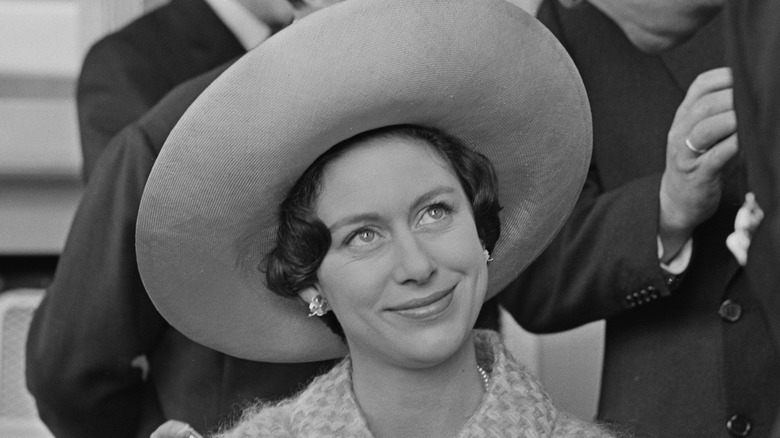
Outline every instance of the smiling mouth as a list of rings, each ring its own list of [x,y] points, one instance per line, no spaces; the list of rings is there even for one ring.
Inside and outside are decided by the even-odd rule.
[[[452,288],[436,292],[424,297],[410,300],[398,306],[392,308],[388,310],[406,317],[416,319],[423,319],[438,315],[448,308],[453,299],[455,286]]]

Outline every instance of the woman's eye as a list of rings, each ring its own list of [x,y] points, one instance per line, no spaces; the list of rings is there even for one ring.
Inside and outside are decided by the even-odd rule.
[[[349,238],[347,243],[351,246],[360,246],[369,244],[375,241],[377,237],[376,232],[371,230],[363,229],[365,230],[360,230],[355,233]]]
[[[434,223],[443,219],[451,212],[451,209],[446,206],[440,204],[436,204],[431,206],[426,209],[420,221],[420,225],[425,225],[429,224]]]

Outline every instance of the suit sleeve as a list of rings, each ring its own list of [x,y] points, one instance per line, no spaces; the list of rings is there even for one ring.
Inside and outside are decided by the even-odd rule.
[[[592,162],[581,194],[572,214],[558,235],[542,255],[519,276],[500,296],[501,303],[523,327],[530,331],[542,333],[567,330],[589,322],[609,317],[641,304],[671,294],[665,276],[659,265],[656,237],[658,228],[660,173],[638,178],[609,191],[602,189],[597,164]],[[539,9],[538,18],[561,40],[561,25],[552,2],[544,2]]]
[[[637,179],[609,192],[600,192],[592,168],[580,198],[572,214],[559,234],[541,256],[518,277],[501,295],[501,303],[525,329],[541,333],[567,330],[583,324],[612,316],[636,306],[642,300],[653,300],[671,294],[659,264],[656,243],[660,174]]]
[[[76,215],[54,279],[32,321],[27,346],[27,384],[37,403],[41,418],[58,438],[111,436],[116,437],[135,436],[143,392],[147,389],[141,369],[131,363],[152,348],[165,326],[146,294],[137,271],[134,244],[136,214],[143,189],[155,156],[144,133],[134,125],[121,133],[109,146],[86,189]]]
[[[133,43],[114,36],[110,36],[95,44],[87,54],[78,80],[77,95],[78,114],[83,160],[83,177],[86,182],[94,170],[98,159],[110,140],[124,128],[139,119],[172,87],[154,64],[150,61],[150,57],[140,52]]]

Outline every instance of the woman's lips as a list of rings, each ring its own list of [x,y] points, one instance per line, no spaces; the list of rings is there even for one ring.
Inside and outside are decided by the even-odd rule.
[[[418,319],[422,319],[437,315],[447,309],[453,300],[453,296],[454,286],[452,288],[436,292],[425,297],[413,299],[394,307],[388,310],[409,318]]]

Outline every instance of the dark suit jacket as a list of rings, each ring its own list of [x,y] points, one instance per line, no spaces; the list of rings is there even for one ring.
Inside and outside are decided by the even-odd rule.
[[[41,417],[56,437],[146,437],[166,419],[179,419],[204,432],[229,419],[254,399],[278,399],[293,394],[330,363],[278,364],[251,362],[226,356],[192,342],[170,327],[157,312],[146,294],[137,271],[135,252],[135,220],[144,185],[154,161],[170,131],[188,106],[222,69],[218,69],[178,87],[138,122],[125,129],[110,143],[95,169],[83,196],[52,284],[34,317],[28,338],[27,359],[27,383],[36,400]],[[146,360],[150,363],[148,377],[136,365]]]
[[[244,49],[232,33],[203,0],[172,0],[172,2],[141,17],[122,29],[98,41],[87,54],[78,81],[77,100],[83,159],[83,176],[86,182],[93,170],[100,155],[108,143],[121,129],[140,118],[167,93],[182,82],[208,71],[244,53]]]
[[[543,3],[538,16],[564,44],[580,71],[592,106],[594,129],[594,149],[589,175],[574,213],[549,249],[502,296],[503,303],[522,326],[539,333],[564,330],[606,317],[605,357],[598,418],[627,426],[640,436],[669,437],[730,437],[726,424],[733,414],[751,420],[752,436],[766,436],[774,410],[774,395],[780,391],[780,363],[774,350],[767,347],[768,327],[742,272],[724,245],[742,196],[736,175],[727,178],[722,204],[715,216],[695,230],[691,263],[679,284],[668,284],[658,261],[656,240],[658,225],[660,180],[664,169],[667,134],[676,111],[693,79],[701,72],[725,65],[718,18],[690,41],[663,56],[650,56],[635,49],[616,25],[587,2],[568,10],[554,0]]]
[[[734,92],[742,157],[747,169],[748,189],[753,191],[765,215],[753,238],[749,253],[746,274],[751,285],[764,309],[772,328],[775,344],[780,346],[780,263],[780,73],[780,2],[773,0],[730,1],[727,8],[729,18],[728,23],[729,60],[734,72],[735,83]],[[778,416],[773,437],[780,438],[780,416]]]

